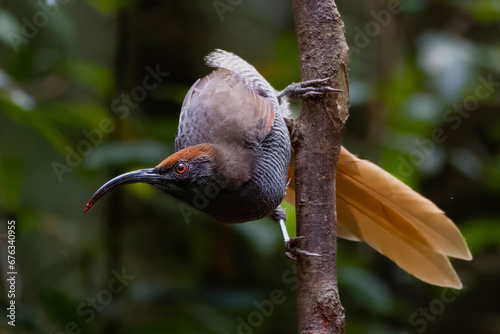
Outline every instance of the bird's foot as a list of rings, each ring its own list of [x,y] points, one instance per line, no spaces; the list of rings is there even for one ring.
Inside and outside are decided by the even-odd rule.
[[[322,255],[315,253],[309,252],[298,248],[297,244],[299,240],[305,238],[303,237],[294,237],[296,238],[291,238],[287,241],[285,241],[285,246],[286,254],[285,252],[286,257],[295,260],[300,256],[316,256],[320,257]]]
[[[329,91],[342,92],[342,90],[336,89],[329,86],[325,83],[330,80],[328,77],[323,79],[316,79],[302,82],[298,83],[292,83],[282,91],[278,93],[278,98],[281,103],[281,98],[284,96],[294,99],[303,99],[311,97],[320,96]]]

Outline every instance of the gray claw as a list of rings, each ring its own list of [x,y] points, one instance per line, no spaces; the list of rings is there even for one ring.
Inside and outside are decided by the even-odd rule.
[[[327,86],[321,88],[325,89],[329,91],[342,92],[343,92],[343,90],[334,88]]]
[[[330,80],[328,79],[330,78],[323,78],[321,79],[316,79],[305,81],[299,83],[300,86],[311,86],[317,84],[322,84]]]
[[[301,255],[312,256],[321,257],[321,255],[317,253],[314,253],[306,251],[299,249],[295,250]]]
[[[316,96],[324,94],[321,92],[314,91],[310,91],[305,93],[302,95],[302,98]]]

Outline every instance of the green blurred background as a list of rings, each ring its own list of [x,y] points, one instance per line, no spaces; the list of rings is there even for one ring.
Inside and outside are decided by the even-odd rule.
[[[184,219],[178,201],[147,185],[134,185],[115,190],[84,215],[85,204],[96,189],[107,180],[129,170],[154,166],[171,153],[182,100],[193,81],[209,72],[202,58],[216,47],[231,51],[249,61],[279,90],[300,77],[291,1],[280,0],[206,1],[113,0],[49,0],[50,8],[41,0],[1,0],[0,5],[0,229],[2,280],[5,286],[7,220],[16,220],[17,300],[16,328],[6,325],[7,295],[0,293],[0,333],[296,333],[295,263],[285,258],[278,226],[267,220],[234,226],[225,226],[200,213]],[[452,261],[466,288],[462,292],[430,286],[409,275],[364,244],[340,240],[338,249],[340,296],[346,311],[347,333],[500,333],[500,252],[500,116],[500,2],[496,0],[357,0],[337,2],[345,23],[346,37],[351,50],[349,79],[351,106],[343,143],[350,151],[375,162],[438,204],[460,227],[475,257],[472,262]],[[170,73],[155,88],[145,90],[142,80],[154,69]],[[295,229],[293,208],[288,207],[290,229]],[[296,114],[301,105],[293,103]]]

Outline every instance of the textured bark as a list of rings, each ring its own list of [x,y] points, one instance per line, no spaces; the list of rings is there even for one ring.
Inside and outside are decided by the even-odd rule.
[[[348,48],[345,41],[343,24],[334,0],[293,0],[302,77],[302,81],[320,78],[331,78],[330,83],[332,87],[342,89],[342,93],[329,93],[321,98],[313,98],[304,100],[300,117],[296,121],[292,136],[292,140],[296,155],[295,175],[296,187],[297,234],[304,237],[301,241],[300,248],[309,251],[319,253],[321,257],[300,256],[298,260],[298,321],[300,334],[344,333],[345,323],[344,310],[339,299],[336,264],[336,214],[335,181],[343,128],[348,115],[348,103],[349,99],[347,74],[348,62]]]

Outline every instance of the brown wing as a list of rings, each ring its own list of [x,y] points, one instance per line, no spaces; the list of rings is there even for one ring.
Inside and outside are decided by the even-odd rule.
[[[243,146],[254,146],[262,142],[273,126],[275,114],[273,104],[268,98],[258,94],[248,88],[243,80],[232,72],[224,69],[218,69],[207,76],[197,81],[190,89],[183,103],[176,140],[176,151],[191,146],[204,143],[223,144],[235,144]]]

